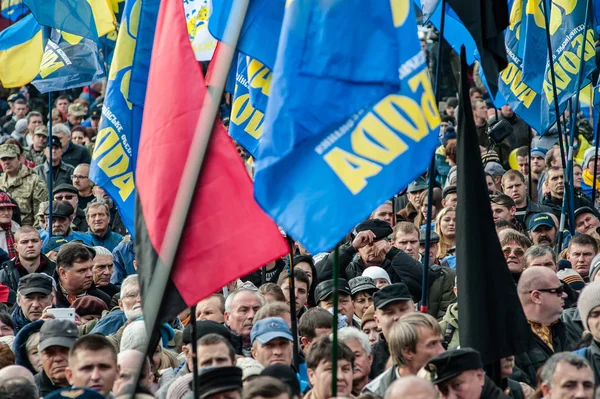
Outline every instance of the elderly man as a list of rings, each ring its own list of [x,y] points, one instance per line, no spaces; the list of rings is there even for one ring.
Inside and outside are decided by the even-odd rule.
[[[4,172],[0,178],[0,190],[3,190],[13,198],[19,206],[21,214],[21,220],[23,225],[32,225],[37,224],[37,220],[34,215],[39,208],[40,204],[48,198],[48,194],[47,187],[44,181],[30,169],[19,161],[19,150],[17,146],[13,144],[4,144],[0,146],[0,162]]]
[[[88,234],[73,230],[71,224],[74,218],[74,208],[68,201],[54,201],[52,205],[52,237],[63,237],[68,241],[78,240],[87,245],[92,245],[92,239]],[[40,234],[43,241],[44,249],[43,248],[44,254],[48,252],[45,247],[49,243],[50,238],[47,225],[47,230],[43,230]],[[49,216],[50,212],[48,207],[44,212],[45,216]]]
[[[550,269],[554,272],[558,271],[556,254],[554,252],[550,247],[546,246],[538,245],[534,245],[527,250],[524,255],[523,260],[523,268],[527,269],[531,267],[538,266],[545,267]]]
[[[341,316],[345,316],[347,325],[359,325],[353,317],[354,315],[354,305],[351,294],[351,289],[348,282],[344,279],[338,279],[338,311]],[[315,289],[315,299],[317,302],[317,306],[329,311],[333,308],[333,280],[326,280],[319,283]]]
[[[15,326],[15,334],[28,324],[41,318],[45,309],[52,306],[53,302],[53,282],[51,277],[45,274],[37,273],[30,273],[20,279],[17,291],[17,304],[12,312],[11,317]]]
[[[540,373],[542,397],[552,399],[573,398],[590,399],[594,398],[595,384],[593,371],[586,359],[573,353],[565,352],[554,354],[544,365]]]
[[[580,233],[584,233],[590,235],[594,237],[600,238],[598,231],[597,231],[600,226],[600,220],[596,210],[589,207],[581,207],[575,211],[574,215],[575,219],[575,230]]]
[[[119,244],[122,240],[123,236],[110,230],[109,226],[110,220],[110,211],[108,205],[103,202],[91,202],[85,210],[86,219],[89,226],[88,234],[92,237],[92,242],[94,246],[101,246],[106,248],[112,252]]]
[[[566,297],[563,284],[552,269],[544,267],[530,267],[523,272],[519,281],[517,288],[520,301],[534,336],[530,349],[526,352],[516,356],[516,369],[515,376],[517,381],[524,382],[532,386],[536,385],[536,372],[550,357],[554,353],[566,350],[571,350],[576,342],[570,342],[567,327],[560,319],[563,310]]]
[[[243,343],[242,343],[245,353],[249,354],[251,345],[250,333],[253,327],[253,321],[254,317],[260,308],[264,305],[264,301],[260,295],[255,291],[246,288],[242,288],[231,293],[227,296],[225,304],[225,323],[231,331],[242,336]]]
[[[75,300],[83,296],[90,295],[98,298],[105,302],[107,307],[110,307],[111,298],[105,293],[97,288],[93,281],[93,274],[92,270],[95,251],[91,248],[77,242],[71,242],[64,245],[60,248],[56,262],[57,266],[54,278],[57,284],[55,305],[58,307],[70,307]]]
[[[124,388],[133,383],[133,379],[136,373],[141,369],[141,373],[139,382],[140,386],[150,391],[152,388],[153,376],[151,372],[149,360],[142,352],[133,349],[129,349],[119,353],[117,357],[117,363],[119,370],[118,376],[114,383],[112,391],[117,395],[125,394]]]
[[[66,201],[70,203],[74,209],[74,218],[72,222],[74,226],[74,230],[82,232],[86,232],[88,229],[88,225],[86,220],[86,216],[84,210],[80,209],[78,205],[78,191],[73,185],[69,184],[61,184],[53,188],[53,196],[55,201]]]
[[[93,260],[93,265],[92,270],[94,283],[98,289],[102,291],[112,298],[116,294],[120,292],[120,289],[116,286],[110,283],[110,279],[113,271],[113,256],[111,252],[104,247],[96,246],[94,249],[96,254]]]
[[[38,348],[41,355],[43,368],[35,377],[35,382],[38,387],[40,396],[43,397],[53,392],[69,386],[65,372],[68,365],[68,357],[69,351],[73,346],[78,338],[79,333],[76,326],[73,322],[66,320],[52,319],[44,322],[40,330],[40,335]]]
[[[276,364],[282,364],[288,366],[292,365],[293,347],[292,349],[293,338],[292,334],[285,320],[279,317],[269,317],[256,322],[251,331],[252,357],[258,361],[264,368]]]
[[[361,331],[353,327],[346,327],[339,330],[338,335],[338,340],[346,345],[354,354],[355,358],[353,372],[353,381],[352,394],[356,396],[360,395],[364,387],[368,384],[373,360],[372,348],[369,341],[369,337]]]

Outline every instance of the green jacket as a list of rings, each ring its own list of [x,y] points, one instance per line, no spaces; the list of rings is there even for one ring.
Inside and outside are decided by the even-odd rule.
[[[22,165],[16,178],[9,182],[8,176],[5,172],[0,178],[0,189],[6,192],[18,203],[21,213],[21,225],[32,225],[37,226],[39,222],[38,218],[35,216],[39,208],[40,203],[48,200],[48,195],[47,186],[40,176],[39,176],[26,166]]]
[[[457,348],[460,344],[459,337],[458,312],[458,303],[454,303],[448,307],[447,311],[442,320],[439,324],[440,326],[443,338],[443,341],[449,341],[447,349],[448,350]],[[448,327],[450,324],[450,328]]]
[[[430,267],[431,272],[436,276],[435,279],[429,288],[428,301],[428,309],[427,313],[433,316],[439,321],[441,321],[445,315],[449,306],[457,301],[453,289],[455,284],[456,270],[448,267],[432,264]]]

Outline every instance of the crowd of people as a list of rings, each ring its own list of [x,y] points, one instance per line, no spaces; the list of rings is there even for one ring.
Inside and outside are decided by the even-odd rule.
[[[569,193],[554,132],[539,138],[509,107],[489,108],[484,89],[473,88],[470,93],[493,216],[499,241],[533,337],[529,350],[501,360],[501,382],[488,377],[478,351],[461,345],[456,268],[461,266],[455,254],[457,230],[456,98],[448,98],[441,105],[442,122],[431,205],[428,201],[428,176],[422,175],[396,196],[377,207],[369,218],[356,226],[339,248],[337,277],[333,274],[335,258],[331,253],[310,254],[297,242],[292,254],[230,284],[161,326],[159,344],[145,355],[149,340],[143,315],[134,245],[111,198],[90,180],[90,163],[102,107],[101,86],[91,85],[74,101],[72,92],[56,97],[52,110],[37,111],[39,104],[27,93],[7,94],[0,128],[0,398],[77,397],[82,394],[108,398],[134,391],[161,399],[191,398],[195,382],[199,399],[330,399],[334,364],[338,397],[383,398],[593,398],[600,379],[600,218],[594,173],[600,173],[600,166],[584,119],[579,115],[573,186],[575,216],[560,230],[564,199]],[[513,129],[498,143],[488,134],[499,120],[506,120]],[[333,338],[334,277],[338,279],[337,340]],[[427,312],[417,312],[423,293],[424,267],[427,275]],[[427,227],[427,211],[430,204],[433,218]],[[47,202],[52,178],[52,206]],[[426,227],[431,229],[430,242],[426,244]],[[52,119],[51,136],[46,125],[48,117]],[[426,247],[430,264],[424,265]],[[195,362],[199,373],[194,382]]]

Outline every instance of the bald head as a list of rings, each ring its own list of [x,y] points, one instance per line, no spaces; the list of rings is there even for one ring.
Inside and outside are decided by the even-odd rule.
[[[558,281],[558,278],[556,274],[552,269],[545,267],[532,267],[525,270],[520,277],[517,288],[518,288],[518,293],[520,297],[527,296],[529,292],[540,287],[540,286]]]
[[[34,377],[32,373],[26,368],[22,366],[16,365],[11,365],[0,369],[0,382],[9,380],[15,378],[20,378],[18,377],[24,378],[28,380],[33,383],[35,383]]]
[[[404,377],[393,382],[388,388],[385,393],[384,399],[397,399],[410,397],[412,399],[434,399],[437,397],[436,392],[430,381],[414,376],[407,377]]]

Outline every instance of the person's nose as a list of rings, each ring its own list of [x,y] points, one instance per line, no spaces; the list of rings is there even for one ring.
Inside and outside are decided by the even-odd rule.
[[[561,298],[565,299],[566,297],[567,299],[567,295],[566,292],[562,292],[561,294]]]
[[[96,381],[100,380],[100,376],[99,369],[96,367],[94,367],[91,374],[91,379],[92,381]]]

